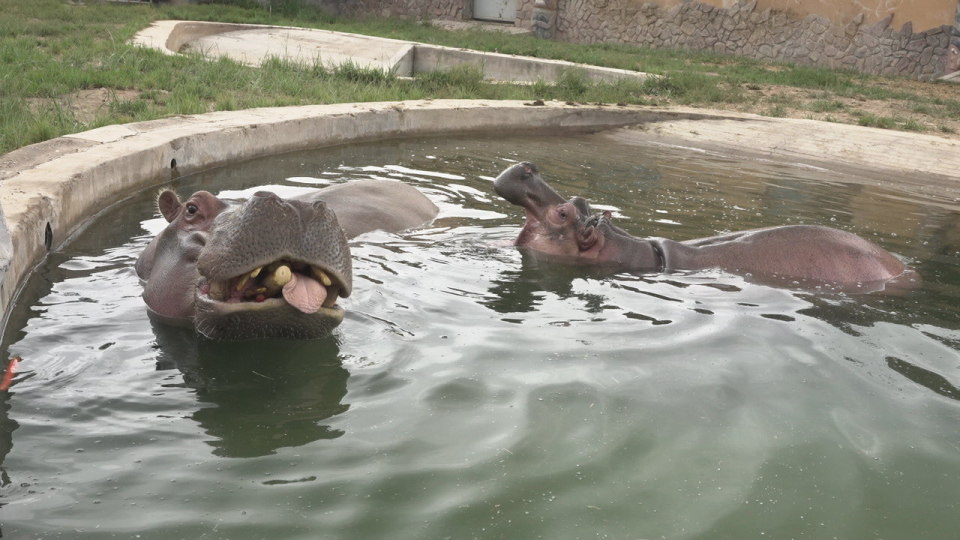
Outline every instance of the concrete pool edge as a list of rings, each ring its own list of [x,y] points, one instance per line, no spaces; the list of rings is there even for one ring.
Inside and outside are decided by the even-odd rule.
[[[0,157],[0,208],[7,231],[0,231],[0,307],[5,321],[22,283],[49,250],[55,249],[77,231],[90,217],[131,194],[187,174],[243,160],[280,153],[371,140],[435,135],[499,132],[553,134],[631,126],[630,133],[647,140],[721,149],[801,163],[819,164],[837,162],[853,168],[885,172],[896,178],[905,175],[933,175],[951,182],[960,180],[960,141],[931,136],[803,120],[776,119],[744,114],[677,108],[566,105],[559,103],[534,104],[516,101],[439,100],[425,101],[299,106],[201,114],[99,128],[22,148]]]

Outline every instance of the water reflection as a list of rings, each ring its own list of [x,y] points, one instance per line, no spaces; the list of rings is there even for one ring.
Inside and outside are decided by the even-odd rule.
[[[280,448],[301,446],[322,439],[332,439],[342,436],[344,432],[324,424],[324,420],[347,411],[350,405],[344,403],[349,373],[340,364],[338,342],[333,337],[316,341],[284,341],[280,340],[232,343],[213,342],[196,336],[193,330],[153,324],[158,350],[157,369],[177,368],[182,374],[182,382],[175,385],[194,389],[200,408],[190,416],[212,439],[207,441],[215,455],[226,457],[253,457],[273,454]]]
[[[532,312],[540,308],[545,293],[552,293],[563,299],[578,298],[595,308],[602,304],[604,297],[597,295],[587,295],[576,293],[572,288],[573,279],[601,274],[590,268],[553,263],[540,257],[534,253],[523,251],[521,255],[521,263],[518,269],[507,269],[501,272],[498,277],[492,280],[488,298],[484,299],[480,303],[499,313],[504,314]]]
[[[936,393],[949,398],[960,401],[960,389],[953,385],[942,375],[913,364],[905,360],[891,356],[886,358],[887,365],[893,370],[901,374],[906,378],[935,392]]]

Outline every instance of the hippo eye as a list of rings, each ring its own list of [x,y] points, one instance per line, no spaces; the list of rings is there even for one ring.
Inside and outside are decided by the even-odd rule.
[[[198,206],[192,203],[188,203],[187,205],[186,203],[186,211],[188,215],[192,216],[196,214],[199,210]]]

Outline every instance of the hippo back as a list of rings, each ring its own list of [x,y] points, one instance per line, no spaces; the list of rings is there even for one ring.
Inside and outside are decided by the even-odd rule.
[[[399,181],[379,180],[354,180],[297,197],[307,201],[322,200],[336,213],[337,218],[347,237],[351,238],[372,230],[383,230],[389,232],[397,232],[430,222],[438,213],[438,207],[415,188]]]

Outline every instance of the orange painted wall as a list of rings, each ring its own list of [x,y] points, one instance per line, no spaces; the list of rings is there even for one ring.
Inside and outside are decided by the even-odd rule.
[[[892,13],[895,14],[890,26],[898,27],[912,20],[914,33],[943,25],[953,25],[957,10],[957,0],[757,0],[757,9],[762,10],[768,8],[784,11],[789,11],[801,17],[812,14],[824,15],[837,24],[846,24],[860,13],[864,13],[864,24],[870,24],[880,21]],[[698,0],[702,3],[716,7],[728,8],[736,4],[738,0]],[[670,7],[681,3],[685,0],[653,0],[662,7]],[[639,5],[649,0],[630,0]]]

